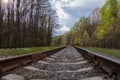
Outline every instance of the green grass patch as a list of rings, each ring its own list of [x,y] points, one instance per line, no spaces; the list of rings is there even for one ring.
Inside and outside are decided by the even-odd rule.
[[[102,53],[113,56],[114,57],[120,58],[120,50],[110,49],[103,48],[99,48],[87,47],[89,48],[84,48],[86,49],[94,52],[98,52]]]
[[[0,49],[0,56],[12,56],[26,54],[40,51],[52,50],[51,49],[59,48],[61,46],[48,46],[46,47],[34,47],[28,48],[24,48],[10,49]]]

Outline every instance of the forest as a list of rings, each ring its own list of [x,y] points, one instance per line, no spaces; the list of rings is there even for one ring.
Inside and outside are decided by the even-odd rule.
[[[71,30],[60,36],[58,36],[54,37],[54,44],[59,45],[77,45],[83,47],[96,47],[109,48],[120,49],[120,1],[118,0],[106,0],[105,4],[100,8],[93,9],[95,10],[93,11],[92,12],[89,16],[84,16],[80,18],[78,22],[76,22],[76,23]]]
[[[8,0],[8,2],[5,2],[5,0],[0,0],[0,48],[11,48],[28,47],[47,46],[51,45],[52,40],[52,36],[54,31],[58,26],[58,18],[56,14],[56,11],[52,9],[51,4],[50,6],[49,0]]]
[[[7,0],[10,2],[5,3],[4,0],[0,0],[0,48],[12,48],[29,47],[46,46],[50,46],[51,44],[58,45],[76,45],[84,47],[94,47],[111,48],[120,49],[120,1],[118,0],[106,0],[105,4],[100,8],[96,8],[88,15],[90,16],[84,16],[80,18],[78,22],[77,21],[73,27],[72,27],[70,31],[67,32],[62,35],[53,37],[53,33],[56,32],[54,31],[60,27],[59,24],[58,17],[56,11],[52,9],[52,7],[49,1],[50,0]]]

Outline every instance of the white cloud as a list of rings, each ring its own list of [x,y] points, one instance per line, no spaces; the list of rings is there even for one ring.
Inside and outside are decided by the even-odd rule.
[[[56,35],[60,35],[63,34],[71,29],[70,28],[70,27],[65,26],[67,25],[62,25],[61,28],[55,30],[56,32],[55,36]]]
[[[69,6],[72,7],[79,7],[84,5],[86,1],[87,0],[75,0],[71,2],[70,2]]]
[[[65,25],[63,25],[63,26],[60,30],[60,31],[65,32],[70,30],[70,28]]]
[[[61,0],[61,2],[63,2],[67,3],[71,1],[72,0]]]
[[[70,17],[69,14],[65,13],[62,8],[62,4],[61,1],[57,1],[53,0],[52,3],[54,6],[56,10],[57,14],[60,20],[61,19],[65,19]]]

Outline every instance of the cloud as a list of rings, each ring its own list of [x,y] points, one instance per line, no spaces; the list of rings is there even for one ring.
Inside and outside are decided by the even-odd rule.
[[[85,4],[85,0],[73,0],[75,1],[71,1],[69,5],[69,7],[76,7],[83,6]]]
[[[62,8],[62,3],[59,1],[57,1],[53,0],[52,2],[56,10],[57,14],[57,17],[58,15],[59,19],[63,19],[64,18],[65,19],[70,17],[69,14],[65,13],[63,9]]]
[[[73,27],[73,25],[81,18],[79,17],[87,16],[92,13],[92,12],[95,8],[100,7],[105,3],[105,0],[51,0],[52,6],[56,9],[58,17],[59,17],[59,21],[62,25],[63,23],[63,28],[60,29],[61,33],[63,33],[67,31],[72,27]]]
[[[56,29],[56,31],[55,35],[59,35],[63,34],[71,29],[72,28],[65,26],[67,25],[61,25],[61,28],[60,29]]]
[[[60,31],[65,32],[70,30],[70,28],[65,25],[63,25],[63,26],[60,30]]]

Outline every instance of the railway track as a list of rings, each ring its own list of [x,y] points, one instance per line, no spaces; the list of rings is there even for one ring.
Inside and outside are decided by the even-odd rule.
[[[109,76],[114,74],[110,73],[108,74],[106,70],[100,66],[99,66],[98,62],[101,63],[103,63],[98,60],[95,60],[98,59],[102,59],[95,56],[99,56],[97,55],[93,54],[91,55],[85,50],[78,47],[72,47],[70,46],[65,48],[65,47],[57,49],[54,50],[41,53],[36,53],[13,58],[11,59],[7,59],[0,61],[0,71],[2,75],[1,76],[1,80],[116,80],[114,79],[119,80],[119,78],[115,76]],[[86,53],[87,55],[87,56],[85,55]],[[97,58],[95,59],[92,58]]]

